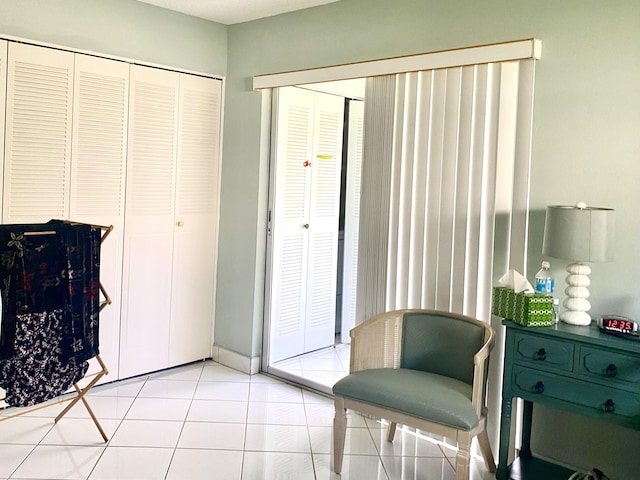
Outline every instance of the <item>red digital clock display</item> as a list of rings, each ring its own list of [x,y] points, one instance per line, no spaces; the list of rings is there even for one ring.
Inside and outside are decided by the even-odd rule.
[[[636,325],[635,322],[625,319],[611,318],[603,317],[602,320],[602,328],[607,330],[614,331],[622,333],[635,333],[636,329]]]

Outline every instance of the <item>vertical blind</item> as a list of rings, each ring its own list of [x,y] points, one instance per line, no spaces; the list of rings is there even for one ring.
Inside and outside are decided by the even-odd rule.
[[[363,157],[357,322],[361,322],[379,312],[401,308],[432,308],[462,313],[486,320],[490,318],[491,287],[495,277],[512,267],[526,274],[526,256],[533,91],[534,59],[471,65],[372,77],[367,79]]]

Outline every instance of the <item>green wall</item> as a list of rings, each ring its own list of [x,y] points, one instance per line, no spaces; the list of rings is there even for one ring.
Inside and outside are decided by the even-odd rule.
[[[614,263],[592,265],[592,315],[614,312],[640,320],[640,301],[637,278],[640,273],[640,219],[635,210],[640,204],[640,77],[640,3],[636,0],[537,0],[343,0],[336,3],[238,25],[230,26],[224,145],[221,230],[216,319],[216,344],[246,355],[259,355],[262,337],[262,282],[264,263],[267,164],[260,156],[260,120],[261,94],[250,89],[255,75],[535,37],[543,41],[543,55],[537,65],[530,198],[531,217],[528,278],[532,278],[542,258],[541,248],[545,208],[551,204],[574,204],[581,200],[590,205],[615,208],[617,220],[616,254]],[[547,431],[534,431],[534,449],[545,455],[586,467],[601,466],[614,478],[633,478],[640,464],[640,459],[617,462],[616,446],[639,445],[640,435],[628,430],[581,422],[579,418],[540,410]],[[593,440],[600,437],[618,437],[613,447],[599,453]],[[563,284],[565,263],[550,258],[559,285]]]
[[[209,74],[225,75],[227,66],[227,26],[151,6],[145,3],[129,0],[0,0],[0,34],[7,35],[115,56]]]

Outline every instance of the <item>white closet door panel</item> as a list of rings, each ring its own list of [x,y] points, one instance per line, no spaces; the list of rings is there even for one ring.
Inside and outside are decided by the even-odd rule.
[[[216,268],[218,207],[219,196],[221,97],[221,81],[183,74],[180,79],[180,108],[178,146],[176,225],[174,238],[173,289],[170,343],[170,365],[179,365],[211,356],[213,325],[215,274]]]
[[[126,196],[120,365],[120,377],[126,377],[167,367],[169,363],[169,347],[174,216],[174,185],[176,163],[179,73],[133,65],[131,69]]]
[[[111,374],[104,381],[112,381],[119,378],[119,351],[123,240],[124,236],[124,214],[129,78],[129,65],[122,62],[77,54],[75,61],[72,162],[71,175],[70,218],[76,221],[102,225],[113,225],[114,229],[101,245],[100,281],[113,302],[100,312],[100,353]]]
[[[146,221],[140,221],[137,226],[142,231],[146,225],[148,233],[140,232],[134,235],[126,235],[125,248],[122,307],[119,376],[124,378],[169,367],[169,321],[171,290],[171,268],[165,264],[165,259],[171,255],[172,235],[157,230],[152,219]]]
[[[327,94],[315,93],[314,138],[312,154],[309,227],[310,240],[308,266],[306,323],[305,334],[305,352],[333,345],[335,341],[335,323],[337,272],[337,261],[340,189],[342,160],[342,147],[344,116],[344,98]]]
[[[276,124],[276,183],[273,222],[273,255],[272,290],[270,310],[271,331],[270,346],[270,363],[304,352],[305,305],[307,261],[309,226],[309,202],[308,193],[310,188],[312,157],[314,96],[313,92],[291,87],[278,89],[278,116]]]
[[[347,164],[344,239],[344,255],[341,323],[341,339],[343,343],[350,343],[349,331],[355,327],[356,309],[358,247],[360,212],[361,174],[364,126],[364,101],[351,101],[349,105],[348,159]]]
[[[70,157],[71,145],[74,53],[15,43],[9,43],[7,89],[5,163],[3,223],[21,223],[46,221],[52,218],[67,218],[69,209]]]
[[[3,132],[0,136],[0,160],[4,161],[5,125],[6,88],[7,59],[8,57],[8,42],[4,40],[0,40],[0,132]],[[4,185],[3,179],[4,171],[4,167],[0,171],[0,185]]]

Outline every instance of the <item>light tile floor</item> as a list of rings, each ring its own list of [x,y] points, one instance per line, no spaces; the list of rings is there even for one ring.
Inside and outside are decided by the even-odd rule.
[[[331,466],[333,405],[331,399],[284,383],[262,374],[249,376],[213,362],[206,361],[128,380],[95,387],[89,396],[89,402],[110,439],[105,445],[83,406],[77,405],[55,425],[53,419],[66,404],[55,402],[50,407],[0,423],[0,479],[130,479],[134,480],[263,479],[402,479],[451,480],[456,478],[452,464],[455,451],[439,439],[400,429],[393,444],[386,443],[384,427],[379,423],[350,412],[342,477],[332,474]],[[472,460],[472,480],[486,480],[494,477],[486,472],[480,458]],[[15,409],[0,410],[0,417],[15,413]]]
[[[330,392],[333,385],[339,380],[348,374],[349,370],[350,352],[350,344],[343,344],[337,343],[335,346],[308,353],[280,361],[274,364],[274,368],[298,377],[303,384],[306,380],[313,382],[325,387],[326,392]]]

